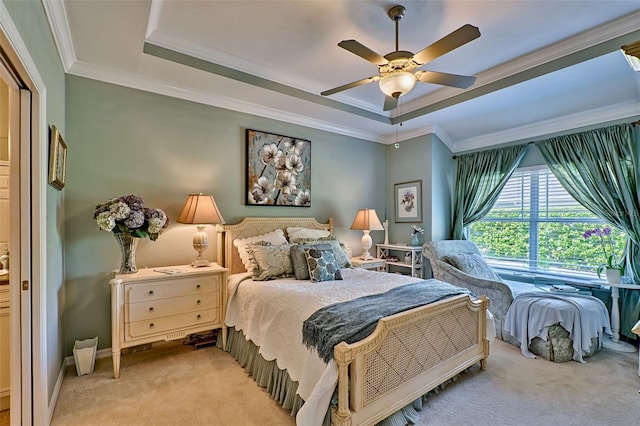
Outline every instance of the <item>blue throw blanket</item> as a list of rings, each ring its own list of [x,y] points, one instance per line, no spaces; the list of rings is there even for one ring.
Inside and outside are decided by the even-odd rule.
[[[394,288],[384,293],[370,295],[327,306],[318,310],[303,323],[303,343],[309,348],[315,348],[319,355],[326,363],[332,359],[334,346],[341,342],[352,343],[362,340],[374,331],[379,319],[460,294],[472,294],[469,290],[457,287],[441,281],[430,279]]]

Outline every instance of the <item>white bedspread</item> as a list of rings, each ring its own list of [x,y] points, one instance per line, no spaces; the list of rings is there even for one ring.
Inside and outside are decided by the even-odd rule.
[[[284,279],[257,282],[252,280],[249,273],[233,274],[229,280],[229,296],[225,321],[227,325],[243,332],[247,338],[259,347],[259,352],[267,361],[276,360],[279,368],[287,371],[291,379],[299,383],[298,393],[305,402],[295,421],[300,425],[321,424],[338,380],[338,370],[334,362],[324,363],[315,351],[307,348],[302,344],[302,324],[309,316],[322,307],[371,294],[381,293],[398,286],[415,282],[417,278],[396,274],[389,274],[356,268],[354,269],[341,269],[343,280],[314,283],[306,280]],[[489,336],[494,337],[495,333],[488,332]]]
[[[284,279],[269,281],[253,281],[248,273],[232,275],[229,281],[229,296],[225,323],[243,331],[246,337],[259,347],[260,354],[268,361],[275,360],[280,369],[286,369],[291,379],[299,383],[298,393],[305,402],[297,417],[297,425],[320,424],[328,406],[331,395],[337,383],[338,371],[333,361],[326,365],[315,352],[302,345],[302,322],[320,308],[330,304],[349,300],[371,294],[381,293],[400,285],[416,282],[416,278],[402,275],[381,273],[358,268],[342,270],[343,280],[314,283],[306,280]],[[299,342],[295,346],[289,342]]]
[[[559,323],[570,333],[574,349],[573,360],[584,363],[583,354],[587,352],[591,345],[591,338],[598,337],[602,343],[602,333],[611,334],[610,322],[607,309],[603,302],[595,297],[576,294],[560,294],[536,292],[519,294],[513,301],[505,317],[504,329],[519,341],[523,355],[532,358],[536,358],[534,354],[529,351],[528,346],[533,338],[539,337],[546,341],[549,326]]]

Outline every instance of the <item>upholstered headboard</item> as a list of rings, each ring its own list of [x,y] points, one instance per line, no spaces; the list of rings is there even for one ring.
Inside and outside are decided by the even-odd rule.
[[[278,229],[282,229],[286,236],[286,227],[301,227],[327,230],[333,235],[333,223],[330,217],[327,223],[320,223],[315,218],[303,217],[248,217],[236,224],[227,225],[225,224],[216,226],[217,233],[217,263],[228,268],[232,274],[235,273],[245,272],[245,268],[239,256],[237,248],[233,244],[233,240],[237,238],[244,238],[264,234]]]

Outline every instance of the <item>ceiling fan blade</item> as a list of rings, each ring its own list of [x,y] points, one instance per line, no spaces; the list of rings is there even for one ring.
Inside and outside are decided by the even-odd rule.
[[[416,74],[417,79],[422,82],[431,83],[465,89],[469,87],[475,83],[476,77],[465,76],[431,71],[424,71]]]
[[[385,100],[383,109],[384,111],[388,111],[392,110],[396,108],[398,104],[398,98],[396,97],[389,96],[385,96]]]
[[[360,80],[347,84],[325,91],[321,92],[321,96],[328,96],[342,91],[362,85],[375,82],[380,79],[380,76],[374,76]]]
[[[355,54],[370,62],[380,66],[388,63],[387,59],[370,49],[355,40],[344,40],[337,44],[338,46]]]
[[[478,28],[469,24],[466,24],[417,53],[413,57],[414,61],[419,64],[425,64],[461,46],[481,36]]]

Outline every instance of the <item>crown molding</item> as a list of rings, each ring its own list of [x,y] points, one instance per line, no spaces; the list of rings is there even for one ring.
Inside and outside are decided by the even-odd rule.
[[[76,61],[76,57],[71,36],[65,7],[63,1],[42,0],[42,2],[52,33],[58,52],[62,64],[66,73]]]
[[[398,133],[397,138],[395,133],[386,135],[381,139],[381,143],[388,145],[405,141],[418,137],[431,134],[435,135],[451,150],[454,143],[450,136],[444,129],[437,125],[433,124],[434,125],[423,126],[417,129],[401,132]]]
[[[559,117],[503,131],[458,141],[453,144],[452,152],[456,153],[480,149],[492,145],[546,138],[553,134],[569,131],[577,131],[578,128],[603,124],[617,120],[627,119],[640,116],[640,103],[632,101]]]
[[[300,115],[220,95],[210,95],[186,88],[141,76],[83,62],[77,61],[68,72],[69,74],[105,82],[144,91],[226,109],[295,124],[329,132],[379,143],[385,143],[378,133],[365,131],[358,129]]]

